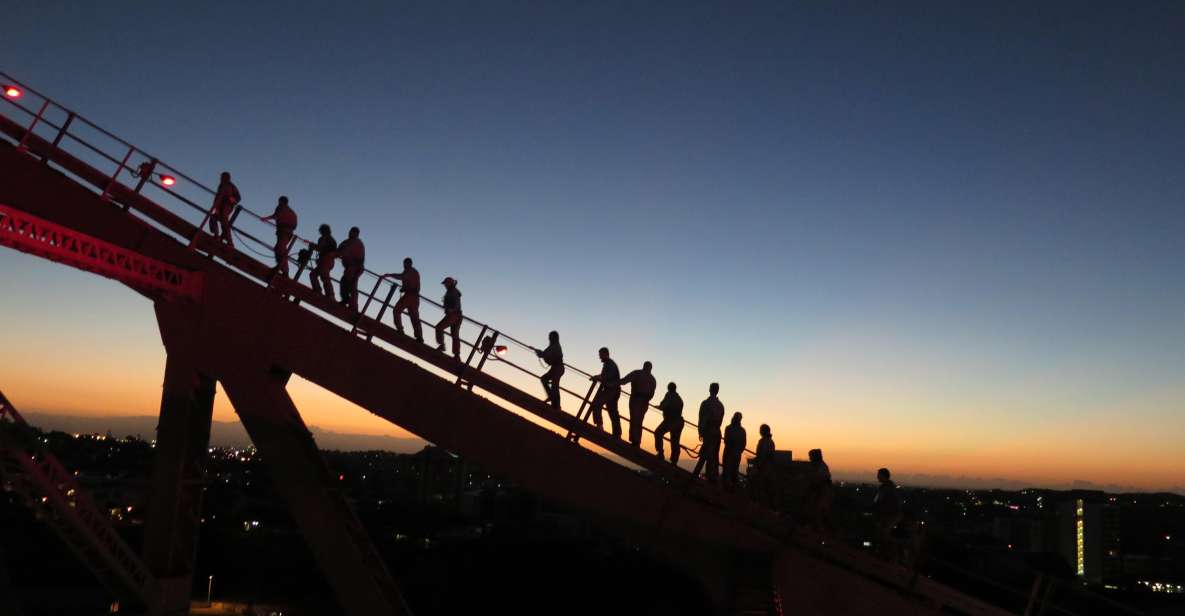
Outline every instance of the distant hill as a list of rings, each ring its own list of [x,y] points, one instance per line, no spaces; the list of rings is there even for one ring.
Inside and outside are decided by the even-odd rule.
[[[23,414],[29,423],[43,430],[54,430],[71,433],[91,433],[104,434],[110,431],[115,437],[135,436],[148,440],[155,438],[157,420],[156,416],[120,416],[100,417],[65,415],[30,412]],[[389,436],[339,433],[314,426],[309,427],[320,449],[348,451],[382,450],[403,453],[418,452],[426,442],[417,438],[401,438]],[[214,421],[211,430],[211,445],[218,447],[244,447],[250,445],[250,439],[240,423]]]

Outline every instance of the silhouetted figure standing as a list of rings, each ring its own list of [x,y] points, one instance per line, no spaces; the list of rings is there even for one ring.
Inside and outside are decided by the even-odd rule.
[[[724,433],[723,470],[723,484],[725,488],[731,491],[735,490],[739,483],[739,468],[742,456],[747,443],[747,435],[741,424],[742,418],[742,413],[736,411]]]
[[[274,223],[276,232],[276,242],[274,248],[274,254],[276,261],[276,271],[285,277],[289,277],[289,262],[288,253],[298,222],[298,216],[290,206],[287,196],[280,196],[273,214],[262,219],[264,221],[270,221]]]
[[[358,312],[358,291],[357,287],[358,281],[364,271],[365,249],[364,245],[360,239],[360,229],[356,227],[351,227],[348,238],[339,245],[337,253],[344,267],[340,285],[341,302],[355,312]]]
[[[873,501],[873,511],[876,527],[877,550],[881,557],[891,562],[896,560],[897,554],[897,543],[893,535],[893,531],[902,519],[902,511],[895,484],[891,479],[891,472],[886,468],[880,468],[877,473],[879,485]]]
[[[460,347],[459,330],[464,318],[461,307],[461,293],[457,288],[457,280],[447,276],[442,282],[446,289],[442,302],[445,313],[443,317],[435,326],[435,333],[438,351],[445,352],[443,336],[446,329],[450,330],[452,341],[452,354],[459,359],[460,355]]]
[[[655,448],[660,459],[664,457],[663,436],[669,432],[671,448],[670,463],[677,463],[680,456],[680,444],[681,434],[685,424],[682,414],[684,403],[676,391],[677,387],[674,382],[670,382],[667,387],[667,392],[658,405],[663,415],[663,420],[655,430]]]
[[[703,469],[707,481],[715,483],[718,478],[719,459],[720,455],[721,427],[725,413],[724,406],[718,397],[719,387],[718,383],[711,383],[709,390],[710,396],[702,402],[699,409],[699,423],[698,428],[699,438],[702,443],[700,448],[699,459],[693,472],[693,476],[698,476]]]
[[[820,449],[813,449],[808,452],[808,458],[813,469],[808,479],[808,498],[813,508],[815,529],[826,538],[830,535],[832,529],[831,520],[831,508],[834,496],[831,475],[828,465],[825,463]]]
[[[599,349],[599,356],[602,363],[602,372],[589,378],[593,381],[599,382],[600,386],[591,404],[590,412],[597,427],[603,429],[602,412],[602,407],[607,408],[611,423],[613,436],[620,439],[622,434],[618,406],[620,395],[620,373],[616,364],[610,357],[608,348],[603,347]]]
[[[558,332],[552,330],[549,334],[549,344],[544,350],[535,349],[536,355],[550,367],[540,378],[548,402],[557,410],[561,408],[560,389],[559,381],[565,371],[563,355]]]
[[[629,442],[636,447],[640,447],[644,428],[644,417],[656,389],[656,381],[652,373],[652,365],[651,361],[645,361],[641,369],[632,371],[621,379],[621,385],[630,384],[631,390],[628,404],[629,412]]]
[[[775,473],[773,465],[774,454],[776,448],[770,427],[766,424],[762,424],[759,429],[760,435],[753,461],[753,469],[749,477],[756,500],[771,507],[775,504]]]
[[[319,238],[314,247],[317,253],[316,265],[310,275],[311,287],[315,293],[322,294],[330,300],[334,298],[331,274],[334,264],[338,247],[336,240],[332,237],[330,225],[322,224],[319,228]]]
[[[394,306],[394,324],[400,334],[404,333],[402,325],[402,315],[405,310],[411,321],[415,339],[419,342],[423,343],[422,325],[419,313],[420,297],[420,274],[413,266],[412,258],[404,258],[403,263],[403,271],[399,273],[392,273],[386,274],[402,281],[400,298]]]
[[[223,171],[220,177],[220,182],[215,195],[210,214],[210,226],[213,235],[220,238],[223,242],[233,247],[232,229],[230,219],[235,208],[241,201],[241,196],[238,189],[232,181],[230,173]]]

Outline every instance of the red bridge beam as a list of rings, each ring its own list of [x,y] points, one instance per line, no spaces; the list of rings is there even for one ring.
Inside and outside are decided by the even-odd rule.
[[[136,288],[159,291],[171,296],[198,299],[202,287],[202,274],[176,267],[29,214],[9,206],[0,204],[0,245],[118,280]]]

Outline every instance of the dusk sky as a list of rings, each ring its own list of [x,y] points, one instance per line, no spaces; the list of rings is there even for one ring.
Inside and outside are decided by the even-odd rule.
[[[406,7],[281,3],[140,3],[138,11],[97,3],[23,3],[3,8],[0,68],[209,184],[230,169],[249,207],[264,212],[280,193],[289,196],[308,238],[318,223],[361,227],[371,270],[397,271],[401,257],[414,256],[431,297],[445,274],[459,278],[467,313],[543,346],[548,329],[560,330],[569,362],[592,370],[598,346],[608,345],[624,370],[652,359],[660,383],[675,380],[692,414],[711,381],[720,381],[725,408],[744,412],[752,447],[761,421],[796,458],[819,446],[840,474],[889,466],[899,475],[1000,478],[1050,486],[1087,481],[1185,492],[1185,10],[1179,2],[955,3],[422,3]],[[0,387],[22,408],[63,413],[156,414],[164,355],[149,302],[117,283],[2,249]],[[308,423],[344,432],[405,434],[311,385],[297,382],[291,387]],[[220,397],[215,418],[235,419]]]

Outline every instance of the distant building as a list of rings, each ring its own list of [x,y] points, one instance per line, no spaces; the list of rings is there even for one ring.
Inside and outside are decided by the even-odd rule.
[[[1061,551],[1064,558],[1078,577],[1093,583],[1104,584],[1116,582],[1123,575],[1123,561],[1121,548],[1120,511],[1116,504],[1088,502],[1084,497],[1061,503],[1059,511],[1059,525],[1061,529]]]
[[[996,516],[992,521],[992,533],[998,544],[1018,553],[1056,553],[1060,544],[1058,519],[1051,516],[1040,516],[1015,514]]]

